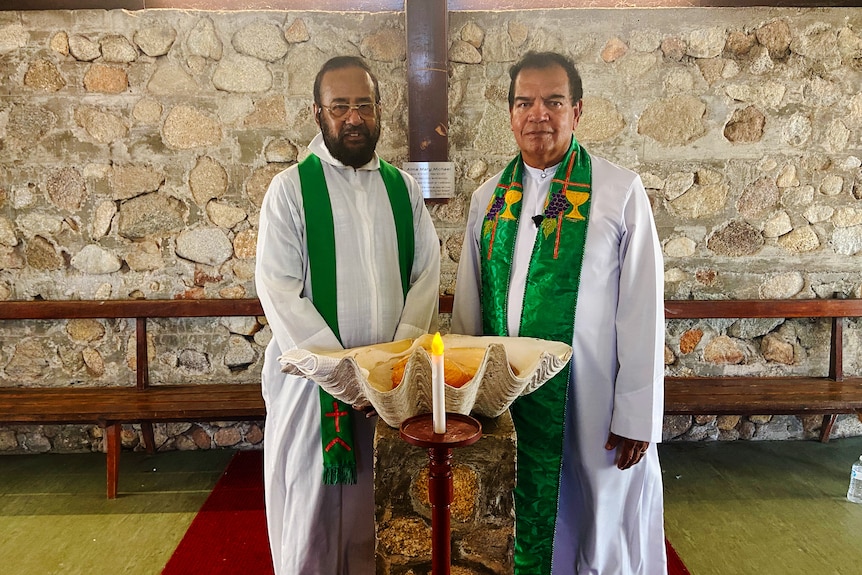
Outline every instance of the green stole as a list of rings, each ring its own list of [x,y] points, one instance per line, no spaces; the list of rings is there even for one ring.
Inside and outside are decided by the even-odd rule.
[[[591,194],[591,165],[589,155],[573,138],[571,147],[554,174],[528,269],[519,335],[572,343],[575,311],[585,244]],[[543,575],[551,573],[562,459],[563,437],[570,365],[563,371],[532,393],[518,398],[510,408],[517,435],[517,483],[514,493],[516,511],[514,569],[516,575]],[[505,168],[487,209],[481,239],[481,261],[483,330],[486,335],[508,335],[507,318],[509,282],[521,209],[523,162],[519,155]]]
[[[313,153],[298,165],[306,226],[306,233],[312,291],[312,303],[341,343],[337,310],[336,256],[334,223],[330,198],[320,159]],[[319,386],[321,431],[323,455],[323,484],[356,484],[357,472],[353,440],[352,407],[334,398]],[[413,213],[408,191],[401,175],[395,167],[380,159],[380,172],[388,194],[396,229],[402,289],[405,300],[409,289],[414,251]]]

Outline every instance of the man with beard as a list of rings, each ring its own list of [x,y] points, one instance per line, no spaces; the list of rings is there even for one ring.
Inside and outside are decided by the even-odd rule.
[[[261,207],[256,260],[256,288],[273,335],[265,355],[262,382],[267,411],[264,448],[266,510],[271,551],[276,575],[366,575],[374,572],[374,510],[372,446],[375,419],[336,400],[310,380],[282,373],[278,357],[285,351],[298,348],[324,352],[420,336],[435,328],[439,285],[439,241],[418,186],[409,175],[378,158],[375,151],[380,132],[380,99],[377,79],[362,59],[344,56],[326,61],[315,79],[313,113],[320,132],[309,145],[310,156],[273,177]]]

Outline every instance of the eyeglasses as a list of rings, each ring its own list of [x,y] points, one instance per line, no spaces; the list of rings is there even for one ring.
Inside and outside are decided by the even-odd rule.
[[[341,118],[347,116],[351,110],[356,110],[363,119],[372,119],[375,117],[377,105],[376,103],[363,103],[361,104],[355,104],[351,105],[347,104],[334,104],[330,106],[320,105],[320,107],[329,111],[333,118]]]

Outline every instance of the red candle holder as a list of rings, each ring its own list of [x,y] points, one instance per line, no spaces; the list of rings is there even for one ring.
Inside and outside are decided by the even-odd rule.
[[[432,575],[449,575],[451,564],[451,506],[453,495],[452,448],[470,446],[481,438],[482,430],[480,422],[473,417],[455,413],[446,413],[446,432],[442,434],[434,433],[432,413],[425,413],[407,419],[400,425],[400,437],[411,444],[428,449],[429,459],[429,473],[428,488],[432,519]]]

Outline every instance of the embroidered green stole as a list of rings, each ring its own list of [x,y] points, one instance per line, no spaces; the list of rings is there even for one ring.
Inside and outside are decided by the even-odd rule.
[[[331,203],[320,159],[313,153],[298,165],[305,219],[313,304],[340,342],[337,311],[337,268],[334,224]],[[356,484],[357,473],[353,439],[352,407],[334,398],[319,386],[321,418],[321,434],[323,454],[323,484]],[[395,223],[403,297],[409,290],[414,251],[413,213],[407,188],[401,175],[395,167],[380,159],[380,170],[388,195]]]
[[[528,269],[519,335],[571,343],[573,338],[574,318],[585,244],[591,194],[591,167],[589,155],[573,138],[570,148],[557,170],[551,184]],[[517,435],[517,483],[514,494],[516,511],[514,569],[516,575],[550,575],[552,566],[553,546],[560,481],[569,372],[570,366],[532,393],[518,398],[510,408]],[[483,225],[480,254],[482,286],[483,330],[486,335],[508,335],[507,318],[510,276],[521,209],[523,162],[519,155],[505,168],[489,203]]]

